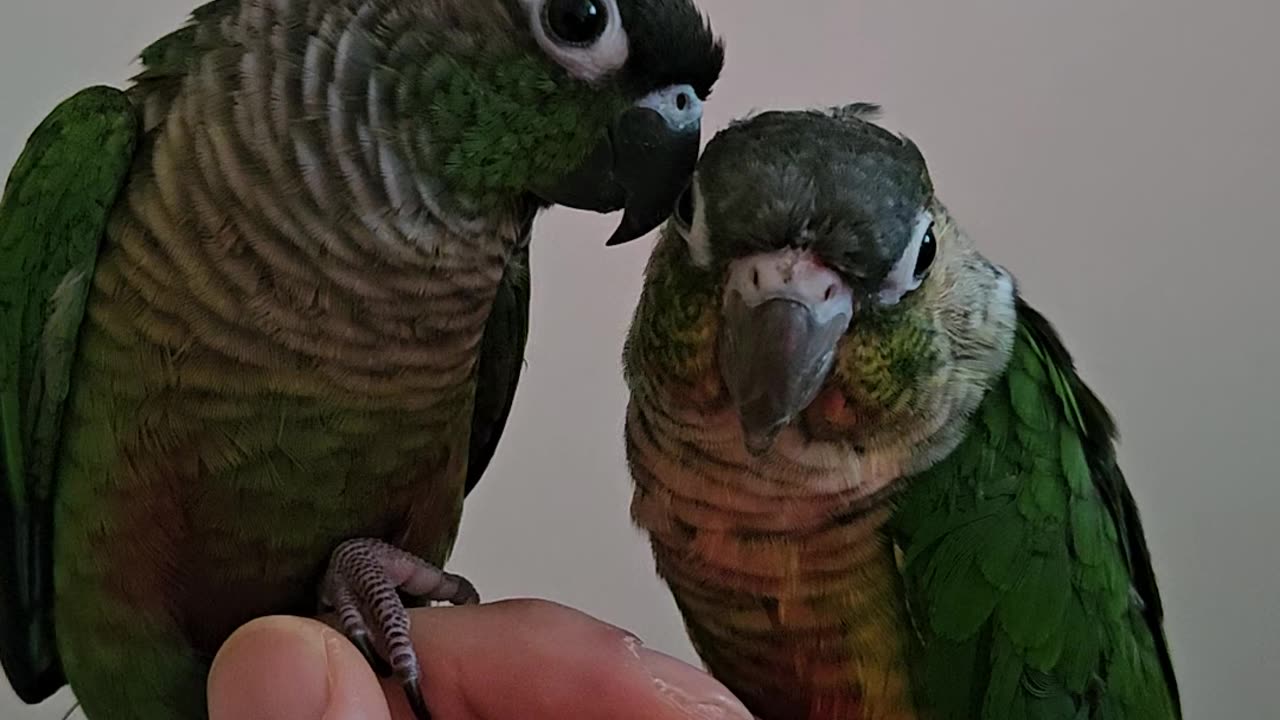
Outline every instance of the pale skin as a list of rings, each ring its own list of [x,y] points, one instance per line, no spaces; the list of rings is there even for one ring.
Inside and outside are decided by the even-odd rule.
[[[751,714],[721,685],[701,670],[647,647],[628,632],[561,605],[538,600],[513,600],[481,605],[413,610],[410,628],[414,644],[432,650],[421,654],[424,678],[430,678],[431,687],[423,687],[434,716],[443,720],[607,720],[750,720]],[[210,720],[411,720],[413,716],[394,679],[380,680],[356,647],[330,626],[313,619],[273,616],[252,621],[235,632],[222,647],[213,664],[208,682]]]

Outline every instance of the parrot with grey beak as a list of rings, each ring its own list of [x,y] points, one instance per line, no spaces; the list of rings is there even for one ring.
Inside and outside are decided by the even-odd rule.
[[[457,537],[464,498],[485,471],[505,426],[523,360],[529,309],[528,244],[534,216],[554,203],[599,212],[624,211],[612,244],[644,235],[664,220],[697,161],[702,108],[723,66],[723,47],[691,0],[214,0],[196,10],[188,24],[142,51],[142,70],[127,88],[89,87],[59,104],[33,132],[0,197],[0,663],[20,699],[36,704],[69,683],[89,720],[172,720],[204,717],[208,664],[229,633],[252,618],[273,613],[326,614],[379,668],[399,679],[418,718],[428,718],[431,692],[409,639],[406,603],[478,601],[470,582],[442,569]]]
[[[658,572],[669,586],[696,650],[711,671],[764,720],[977,719],[1085,719],[1167,720],[1181,716],[1178,688],[1163,627],[1162,604],[1135,502],[1117,462],[1113,419],[1079,376],[1057,332],[1020,294],[1011,274],[982,255],[936,194],[924,157],[913,142],[874,124],[875,106],[857,104],[826,111],[767,112],[734,124],[712,139],[653,254],[625,349],[627,459],[635,485],[631,517],[650,539]]]

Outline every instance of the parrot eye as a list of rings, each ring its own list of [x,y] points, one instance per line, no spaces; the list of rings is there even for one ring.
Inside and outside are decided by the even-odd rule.
[[[603,0],[550,0],[544,7],[543,21],[549,35],[555,40],[563,44],[579,46],[586,45],[598,39],[606,30],[608,23],[608,11]]]
[[[692,227],[695,216],[695,205],[694,194],[692,184],[688,184],[684,190],[678,198],[674,213],[675,219],[682,225],[687,228]]]
[[[932,222],[923,237],[918,253],[913,274],[916,279],[922,279],[931,266],[936,256],[937,245]]]
[[[529,13],[530,29],[544,52],[577,79],[590,83],[595,83],[624,66],[629,55],[629,43],[617,5],[618,0],[520,0]]]
[[[680,195],[673,212],[674,228],[685,241],[689,249],[691,259],[696,266],[706,269],[711,265],[712,256],[709,231],[707,225],[706,208],[702,198],[696,173]]]
[[[878,294],[879,303],[888,306],[897,304],[901,299],[921,286],[937,256],[938,244],[934,229],[933,215],[926,210],[919,214],[913,227],[910,240],[884,281]]]

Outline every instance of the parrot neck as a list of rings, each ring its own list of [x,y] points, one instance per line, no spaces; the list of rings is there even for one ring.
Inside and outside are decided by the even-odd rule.
[[[338,23],[351,20],[352,3],[245,3],[238,15],[201,26],[201,32],[221,32],[232,39],[204,52],[173,85],[139,83],[133,93],[144,109],[151,136],[109,231],[112,246],[101,264],[103,277],[118,277],[119,288],[98,302],[143,337],[191,355],[201,348],[228,361],[228,377],[248,382],[243,368],[258,368],[278,386],[282,376],[297,377],[287,391],[353,407],[381,401],[410,409],[465,408],[484,326],[508,261],[527,236],[533,212],[517,210],[496,215],[472,215],[396,143],[386,106],[396,89],[378,73],[378,51],[355,38],[297,34],[272,13],[275,6],[323,9]],[[167,307],[162,321],[129,308],[162,303]],[[275,49],[300,42],[308,45],[279,54]]]
[[[494,238],[516,245],[536,211],[535,204],[523,196],[474,198],[446,183],[443,155],[430,139],[436,133],[419,106],[447,88],[448,74],[392,70],[397,67],[433,67],[448,54],[425,49],[440,46],[433,35],[399,26],[412,21],[411,15],[389,12],[381,0],[308,0],[290,3],[226,2],[192,22],[196,33],[175,33],[161,43],[186,44],[172,61],[152,58],[131,92],[141,102],[146,128],[160,130],[160,144],[187,144],[204,157],[201,169],[224,174],[231,194],[215,198],[266,219],[307,252],[318,252],[340,240],[363,247],[377,261],[414,263],[446,253],[468,252]],[[403,117],[423,118],[422,128],[405,128]],[[407,43],[418,56],[403,59]]]
[[[631,516],[649,534],[659,573],[671,588],[697,650],[710,669],[765,720],[804,719],[915,718],[910,689],[911,629],[892,546],[882,530],[892,510],[885,494],[899,474],[896,462],[870,457],[861,464],[835,448],[784,437],[769,457],[753,458],[743,448],[740,425],[728,405],[688,393],[666,393],[651,387],[634,395],[627,422],[628,458],[636,484]]]

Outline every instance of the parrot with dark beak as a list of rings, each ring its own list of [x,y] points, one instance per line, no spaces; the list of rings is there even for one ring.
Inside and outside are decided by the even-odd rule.
[[[431,692],[408,634],[407,604],[477,602],[471,583],[442,569],[458,535],[464,497],[484,474],[504,428],[521,372],[529,319],[528,245],[535,216],[554,204],[623,215],[612,243],[641,237],[664,221],[698,160],[702,108],[723,66],[723,47],[691,0],[214,0],[197,9],[188,24],[142,51],[142,71],[127,88],[89,87],[59,104],[35,130],[0,195],[0,663],[20,699],[37,704],[68,682],[89,720],[191,720],[204,716],[208,665],[228,634],[254,617],[282,613],[330,616],[380,670],[395,674],[419,719],[428,717]]]

